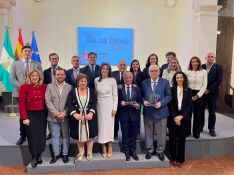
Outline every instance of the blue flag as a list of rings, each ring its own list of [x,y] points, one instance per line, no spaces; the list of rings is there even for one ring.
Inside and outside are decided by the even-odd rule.
[[[32,47],[32,55],[31,59],[37,62],[41,63],[40,56],[36,40],[34,33],[34,30],[32,33],[32,34],[31,49]]]

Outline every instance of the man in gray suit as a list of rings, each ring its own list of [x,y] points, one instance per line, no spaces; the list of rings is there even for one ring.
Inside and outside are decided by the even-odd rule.
[[[63,136],[62,140],[63,146],[63,152],[62,150],[63,158],[62,156],[64,164],[65,163],[69,162],[68,156],[69,140],[68,121],[66,108],[66,104],[67,98],[72,86],[68,84],[65,82],[66,74],[65,69],[59,68],[55,71],[55,76],[56,82],[50,83],[47,87],[45,97],[46,104],[48,109],[48,116],[47,120],[49,121],[51,127],[52,137],[51,136],[53,152],[54,154],[50,162],[52,164],[56,162],[59,157],[61,148],[59,140],[60,138],[60,129]]]
[[[31,59],[32,51],[31,47],[26,45],[22,49],[22,59],[19,60],[14,62],[13,63],[11,67],[11,73],[10,71],[11,79],[12,84],[13,82],[14,88],[13,93],[13,97],[16,97],[18,101],[18,99],[20,86],[26,82],[27,75],[30,71],[34,69],[38,69],[41,73],[43,72],[41,64]],[[19,145],[23,144],[25,142],[26,138],[25,128],[26,124],[25,126],[20,118],[20,137],[16,144]]]

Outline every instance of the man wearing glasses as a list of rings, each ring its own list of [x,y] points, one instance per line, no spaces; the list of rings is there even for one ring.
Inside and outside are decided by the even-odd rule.
[[[146,160],[151,158],[154,151],[154,146],[153,141],[155,130],[157,134],[157,144],[156,153],[159,159],[159,160],[164,161],[165,159],[163,152],[164,152],[166,144],[166,132],[167,118],[169,115],[169,113],[167,105],[170,101],[171,99],[171,93],[169,81],[159,77],[160,73],[160,68],[156,65],[151,65],[149,68],[149,74],[150,78],[143,81],[142,84],[142,99],[144,107],[144,111],[143,113],[144,117],[145,135],[145,141],[147,152],[146,157],[145,155]]]

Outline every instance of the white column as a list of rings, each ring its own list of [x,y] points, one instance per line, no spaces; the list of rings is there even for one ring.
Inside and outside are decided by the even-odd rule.
[[[195,21],[194,42],[193,48],[194,48],[195,55],[196,55],[200,58],[203,63],[204,61],[205,55],[210,51],[216,52],[217,34],[218,15],[218,11],[222,7],[215,4],[217,4],[217,0],[194,0],[193,9],[194,9]]]

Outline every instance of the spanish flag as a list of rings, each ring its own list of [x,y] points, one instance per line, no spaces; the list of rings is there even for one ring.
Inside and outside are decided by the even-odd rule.
[[[15,55],[16,60],[19,60],[21,57],[21,50],[24,45],[23,39],[22,36],[22,32],[21,34],[22,30],[20,27],[18,30],[19,32],[18,41],[16,46]]]

